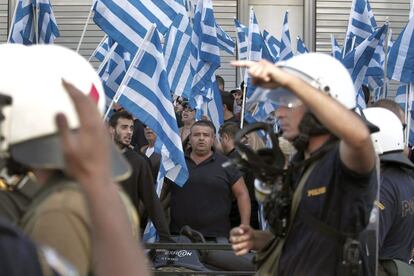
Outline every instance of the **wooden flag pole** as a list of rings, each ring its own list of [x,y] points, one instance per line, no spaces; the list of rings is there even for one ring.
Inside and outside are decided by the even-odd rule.
[[[80,40],[77,46],[76,52],[80,53],[79,52],[80,48],[84,38],[85,34],[87,30],[88,25],[92,14],[93,6],[95,5],[93,5],[95,1],[93,0],[91,6],[91,8],[88,15],[84,26],[83,31],[81,35]]]
[[[33,12],[33,16],[34,32],[35,40],[36,44],[39,44],[38,29],[38,5],[37,0],[36,1],[34,6],[32,6]]]

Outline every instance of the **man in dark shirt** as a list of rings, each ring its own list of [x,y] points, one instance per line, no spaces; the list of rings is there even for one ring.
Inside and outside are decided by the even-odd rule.
[[[396,259],[408,263],[411,258],[411,252],[414,247],[414,175],[413,171],[414,165],[403,153],[404,148],[403,127],[399,119],[395,114],[388,110],[383,108],[376,107],[364,110],[364,114],[368,120],[376,125],[380,128],[380,132],[371,135],[376,150],[380,157],[381,162],[380,193],[380,201],[378,205],[380,212],[379,243],[379,260]]]
[[[109,121],[109,129],[114,141],[130,164],[132,169],[132,173],[130,177],[120,183],[132,201],[138,213],[142,216],[142,210],[139,210],[139,203],[142,202],[151,220],[155,226],[161,239],[168,239],[170,235],[164,212],[155,190],[151,169],[149,163],[139,154],[131,148],[131,140],[133,131],[134,123],[132,115],[125,111],[113,113]],[[141,229],[145,229],[145,225],[141,225]]]
[[[222,125],[219,130],[220,141],[223,152],[229,159],[235,159],[239,157],[239,153],[235,150],[235,141],[234,141],[236,133],[240,130],[239,125],[233,122],[229,122]],[[250,199],[251,207],[251,218],[250,225],[255,229],[259,229],[258,210],[258,203],[255,197],[254,184],[254,175],[246,170],[241,170],[248,190]],[[238,211],[237,202],[233,199],[232,205],[232,209],[230,214],[231,226],[235,227],[240,225],[240,215]]]
[[[276,112],[284,137],[293,143],[298,151],[293,177],[289,178],[294,190],[291,212],[296,209],[296,213],[290,216],[288,228],[284,230],[277,224],[278,220],[269,221],[274,233],[280,230],[286,231],[286,236],[280,235],[275,236],[269,232],[253,230],[249,226],[242,226],[232,229],[230,239],[237,255],[243,255],[252,249],[259,250],[257,261],[259,262],[258,275],[305,275],[309,276],[324,275],[342,275],[347,265],[358,266],[358,262],[346,259],[348,251],[344,252],[346,237],[342,234],[347,233],[355,237],[368,225],[370,214],[374,201],[376,188],[375,169],[375,155],[368,128],[358,116],[351,111],[355,106],[356,93],[348,72],[342,64],[330,56],[316,53],[310,53],[297,56],[275,65],[263,60],[258,62],[238,61],[233,65],[247,67],[255,85],[273,89],[263,93],[262,97],[276,103],[279,107]],[[369,275],[366,270],[358,269],[358,275]],[[268,215],[277,213],[277,209],[271,208]],[[298,189],[300,183],[304,190]],[[321,228],[330,229],[324,232]]]
[[[229,122],[234,122],[240,124],[240,120],[235,116],[233,111],[234,107],[234,98],[232,94],[226,91],[222,91],[221,93],[221,97],[223,105],[224,121],[224,123]]]
[[[192,124],[190,135],[191,152],[186,157],[186,161],[189,172],[189,178],[182,188],[175,185],[170,185],[171,195],[171,233],[178,233],[183,226],[188,225],[196,230],[201,232],[206,238],[228,237],[230,229],[230,222],[229,217],[232,199],[232,195],[236,198],[238,205],[242,224],[248,225],[250,221],[250,202],[249,195],[240,171],[233,167],[222,168],[222,164],[229,160],[225,157],[212,149],[215,138],[215,127],[210,121],[202,120]]]

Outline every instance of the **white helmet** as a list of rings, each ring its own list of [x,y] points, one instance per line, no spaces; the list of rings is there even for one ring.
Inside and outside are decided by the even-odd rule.
[[[329,55],[320,53],[307,53],[301,55],[295,56],[285,61],[278,62],[276,65],[283,70],[297,76],[312,86],[336,100],[346,107],[348,109],[353,109],[356,105],[356,94],[352,80],[348,71],[339,61]],[[283,88],[277,88],[279,89],[269,90],[260,98],[263,100],[270,100],[278,105],[292,107],[301,103],[291,92]]]
[[[392,112],[386,109],[378,107],[371,107],[363,110],[363,114],[368,121],[373,124],[380,128],[379,132],[371,134],[371,137],[376,153],[380,155],[388,152],[397,151],[403,151],[404,147],[403,131],[403,127],[401,122],[397,116]]]
[[[0,58],[2,65],[0,69],[0,92],[12,97],[11,115],[6,118],[6,136],[9,146],[9,151],[13,159],[31,168],[64,169],[64,164],[55,119],[57,113],[64,113],[68,119],[69,127],[74,130],[79,127],[78,116],[71,100],[62,84],[62,79],[64,79],[92,98],[96,103],[99,110],[103,113],[105,105],[105,94],[99,78],[92,66],[82,57],[72,50],[57,45],[39,45],[26,47],[14,45],[0,45]],[[123,179],[128,176],[130,171],[128,163],[113,145],[113,175],[118,180]]]
[[[371,134],[371,137],[376,153],[380,155],[380,160],[383,162],[390,162],[399,164],[410,168],[414,168],[413,163],[407,158],[403,152],[405,146],[403,136],[403,127],[399,118],[392,112],[384,108],[378,107],[371,108],[363,109],[363,117],[371,123],[379,127],[379,132]]]

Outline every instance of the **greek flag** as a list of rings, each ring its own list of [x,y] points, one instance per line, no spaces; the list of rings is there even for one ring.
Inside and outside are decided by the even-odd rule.
[[[236,30],[237,51],[239,61],[240,60],[246,60],[248,57],[248,32],[249,32],[247,27],[242,24],[236,19],[234,19]]]
[[[224,51],[231,55],[234,55],[235,51],[235,44],[231,37],[224,31],[220,25],[216,22],[216,29],[218,44],[219,48]]]
[[[208,89],[211,85],[213,76],[220,65],[220,54],[216,30],[216,22],[214,16],[212,5],[212,1],[210,0],[205,1],[199,0],[194,17],[192,37],[191,62],[191,69],[193,77],[192,88],[192,96],[199,94],[206,96]]]
[[[171,90],[175,95],[189,98],[191,93],[191,87],[193,79],[191,68],[191,63],[190,59],[192,46],[191,42],[192,30],[190,24],[189,17],[185,14],[178,14],[167,32],[164,48],[164,55],[166,63],[166,69]]]
[[[297,40],[297,54],[300,54],[309,53],[309,51],[301,38],[298,35]]]
[[[341,61],[342,59],[342,55],[341,53],[342,51],[336,39],[332,34],[331,37],[331,44],[332,56],[338,60]]]
[[[363,42],[367,38],[374,32],[377,27],[377,24],[373,13],[368,0],[353,0],[346,36],[347,38],[350,37],[355,36],[356,46]]]
[[[165,146],[168,151],[168,159],[161,154],[161,162],[166,170],[165,176],[180,186],[184,185],[188,177],[188,172],[185,161],[180,137],[178,133],[178,128],[171,97],[170,89],[164,63],[164,59],[158,33],[153,29],[149,36],[149,40],[145,41],[130,66],[117,94],[118,99],[115,100],[142,122],[152,129],[157,134],[157,138]]]
[[[93,57],[99,61],[102,62],[107,54],[110,48],[109,45],[109,39],[107,35],[106,34],[100,43],[99,43],[97,47],[94,51],[89,59],[89,60]]]
[[[409,133],[407,133],[408,137],[408,144],[412,146],[413,144],[414,146],[414,113],[412,109],[413,105],[413,101],[409,99],[409,85],[404,83],[400,83],[397,92],[395,99],[395,102],[397,102],[405,112],[407,125],[411,126],[410,127]]]
[[[40,44],[52,44],[56,38],[60,36],[57,24],[53,12],[52,7],[49,0],[19,0],[16,7],[10,34],[8,41],[10,43],[16,43],[28,45],[39,43]],[[35,20],[37,20],[37,33],[35,36]]]
[[[291,44],[291,40],[290,35],[288,23],[288,11],[285,12],[285,13],[282,31],[281,41],[280,52],[279,56],[280,60],[286,60],[292,57],[293,57],[293,53]]]
[[[381,28],[376,31],[353,50],[348,54],[347,54],[342,62],[349,71],[352,79],[354,83],[355,91],[359,91],[357,97],[357,104],[360,108],[364,108],[365,104],[364,97],[360,88],[363,83],[368,67],[373,55],[380,40],[384,32],[386,32],[388,25],[384,24]]]
[[[267,31],[265,29],[263,32],[263,37],[265,45],[268,49],[275,62],[277,62],[279,59],[279,55],[281,44],[282,43],[278,40]]]
[[[371,89],[376,89],[384,85],[384,67],[385,59],[384,42],[386,35],[386,33],[384,32],[376,48],[372,58],[368,66],[368,67],[364,81],[364,84],[368,85]]]
[[[390,50],[388,57],[387,72],[387,77],[391,79],[406,83],[414,83],[414,20],[413,16],[400,34]]]
[[[208,112],[208,116],[214,125],[216,129],[217,133],[222,124],[224,123],[224,116],[223,105],[221,97],[221,93],[218,87],[218,85],[214,78],[211,88],[209,89],[208,96],[211,100],[208,101],[207,106]]]
[[[150,0],[142,0],[138,1],[128,0],[97,0],[94,4],[93,8],[94,12],[94,22],[107,34],[125,48],[129,53],[136,53],[139,46],[142,43],[147,31],[151,28],[152,24],[156,24],[158,31],[163,35],[167,32],[182,6],[177,2],[173,1],[161,0],[154,1]]]

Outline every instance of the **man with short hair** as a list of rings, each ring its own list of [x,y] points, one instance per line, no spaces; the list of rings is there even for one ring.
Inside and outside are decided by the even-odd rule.
[[[249,225],[250,221],[250,201],[248,192],[241,173],[236,167],[222,167],[222,164],[228,161],[226,157],[212,149],[215,139],[215,126],[209,121],[205,120],[201,120],[194,123],[191,128],[190,137],[191,151],[186,157],[186,161],[189,172],[189,178],[182,188],[175,185],[170,185],[171,195],[171,233],[178,233],[183,226],[188,225],[201,233],[209,239],[213,239],[220,237],[228,237],[230,226],[229,214],[231,209],[232,195],[236,198],[241,218],[241,223]]]
[[[233,112],[234,106],[234,98],[231,93],[224,91],[222,93],[221,91],[221,96],[223,107],[224,119],[224,123],[229,122],[231,122],[240,123],[238,119],[235,117]]]
[[[130,144],[133,131],[134,122],[131,114],[126,111],[113,113],[109,121],[109,130],[114,141],[132,167],[132,173],[130,177],[120,183],[130,198],[141,217],[144,216],[144,211],[139,209],[139,204],[141,200],[151,220],[154,224],[161,239],[169,239],[170,236],[165,214],[164,213],[159,199],[156,193],[150,165],[140,154],[132,149]],[[145,224],[141,224],[141,230],[145,229]]]
[[[224,154],[230,159],[235,159],[239,158],[240,154],[236,151],[235,144],[235,137],[240,128],[238,124],[231,122],[227,122],[222,125],[219,130],[219,136],[222,149]],[[258,212],[258,203],[255,197],[254,179],[255,179],[252,173],[242,168],[243,177],[245,181],[249,194],[251,207],[251,218],[250,225],[255,229],[259,229]],[[233,200],[232,204],[232,208],[230,216],[231,223],[232,227],[240,226],[240,215],[237,206],[237,202]]]

